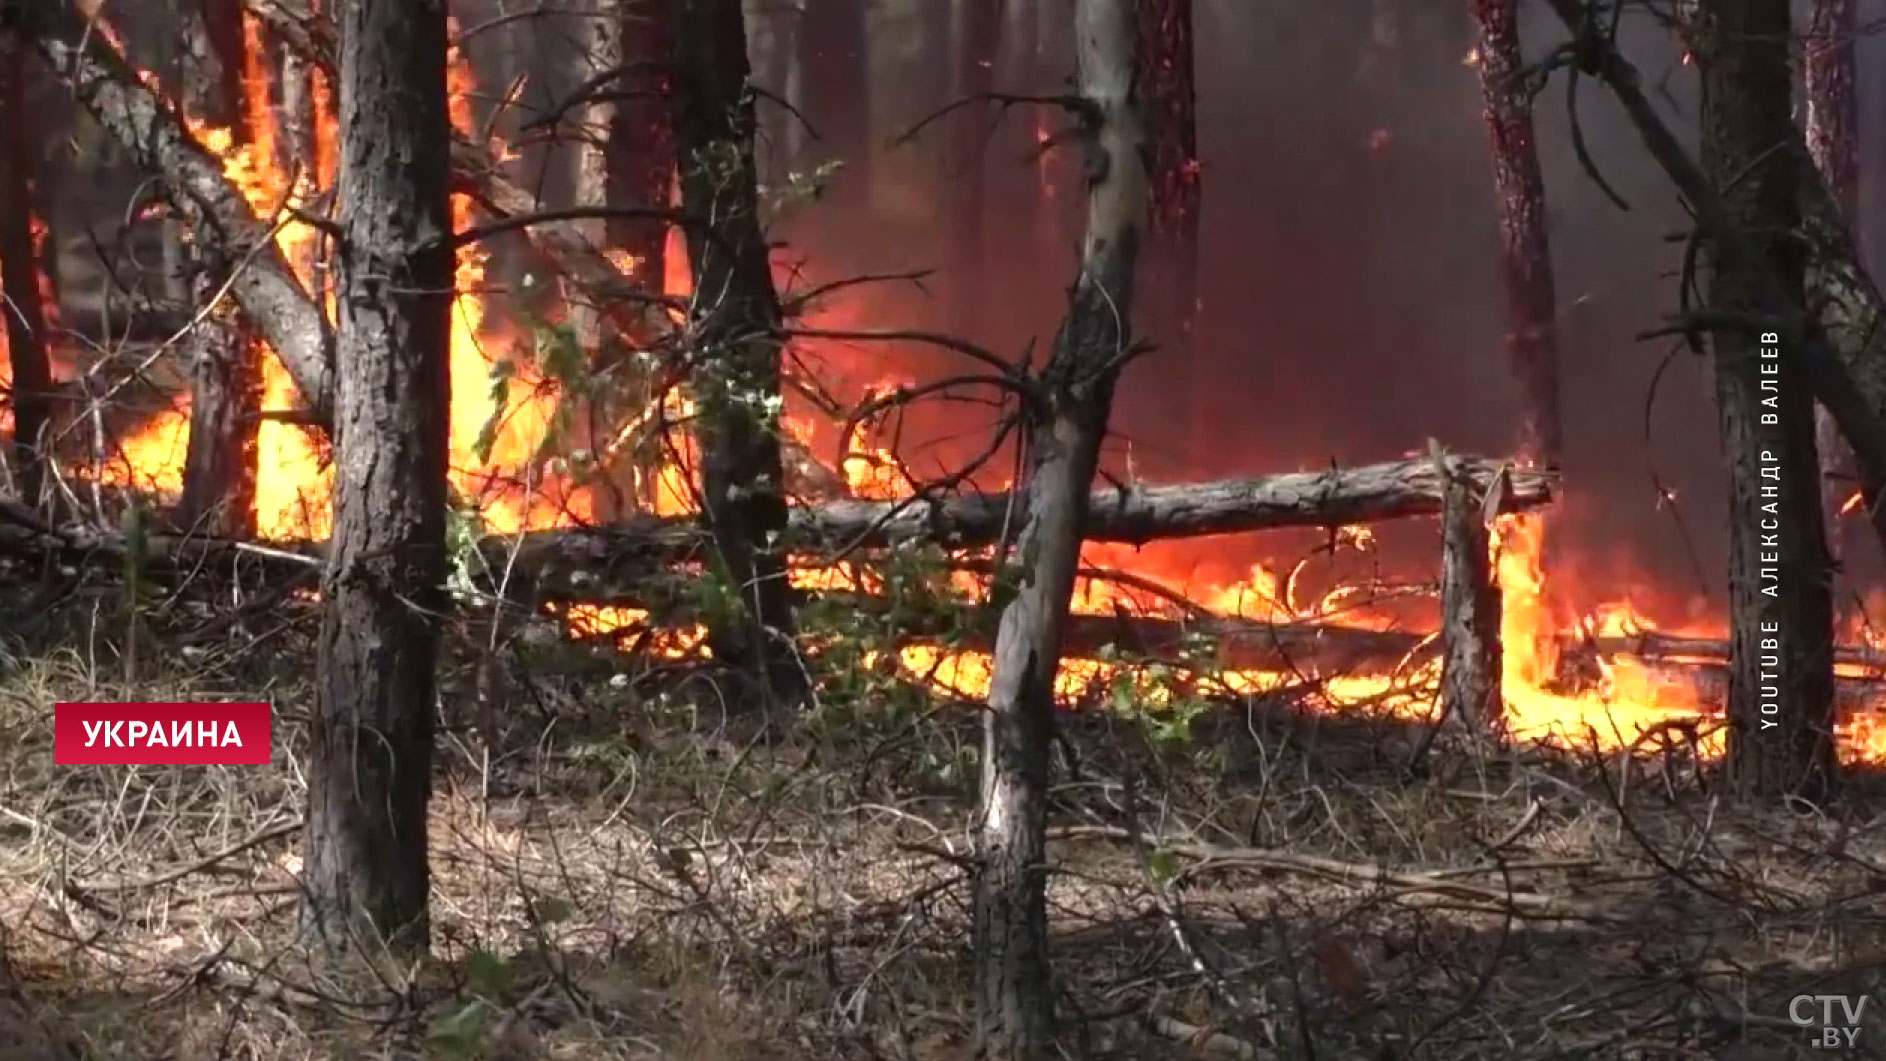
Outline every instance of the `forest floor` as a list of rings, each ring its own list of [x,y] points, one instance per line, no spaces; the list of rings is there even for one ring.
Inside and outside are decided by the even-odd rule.
[[[145,631],[133,671],[102,632],[67,631],[64,651],[16,646],[0,664],[0,943],[6,957],[0,1059],[689,1059],[970,1058],[967,832],[979,738],[974,708],[886,678],[829,690],[792,740],[755,744],[719,717],[699,672],[573,649],[478,676],[479,646],[459,643],[446,674],[431,836],[435,959],[389,983],[343,982],[309,967],[297,946],[296,886],[313,621],[290,612],[239,650],[187,651]],[[1708,772],[1678,751],[1636,760],[1531,746],[1486,750],[1444,736],[1427,748],[1406,722],[1253,701],[1204,713],[1176,736],[1096,711],[1068,715],[1051,842],[1054,952],[1068,1056],[1103,1058],[1755,1058],[1807,1056],[1814,1031],[1788,1019],[1794,995],[1880,994],[1886,951],[1886,824],[1873,780],[1858,779],[1837,817],[1795,809],[1740,810],[1712,795]],[[244,768],[61,768],[53,766],[51,706],[56,701],[264,699],[277,705],[276,765]],[[1862,1047],[1886,1041],[1886,1013],[1878,1001],[1862,1015]],[[471,711],[478,690],[503,702]]]

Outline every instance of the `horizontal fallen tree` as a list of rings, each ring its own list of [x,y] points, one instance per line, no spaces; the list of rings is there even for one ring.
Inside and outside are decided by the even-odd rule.
[[[1439,514],[1443,501],[1443,483],[1431,460],[1419,459],[1316,472],[1299,472],[1205,483],[1139,486],[1094,491],[1083,533],[1085,541],[1142,545],[1152,541],[1206,537],[1273,529],[1338,527]],[[482,548],[493,566],[503,565],[543,599],[579,600],[608,598],[616,587],[632,590],[641,575],[657,567],[701,558],[707,541],[691,518],[670,518],[592,529],[533,532],[514,539],[488,540]],[[818,557],[845,557],[858,550],[932,544],[955,551],[995,545],[1018,519],[1020,499],[1009,493],[970,493],[892,501],[846,500],[791,509],[782,546],[789,552]],[[1513,469],[1509,464],[1477,457],[1449,457],[1462,474],[1485,486],[1504,470],[1510,482],[1501,511],[1511,513],[1537,509],[1553,501],[1557,477],[1545,472]]]
[[[1333,527],[1439,514],[1444,486],[1433,462],[1426,458],[1315,472],[1298,472],[1206,483],[1135,486],[1094,492],[1083,534],[1087,541],[1135,544],[1273,529]],[[644,518],[615,525],[488,536],[477,544],[491,591],[515,600],[644,605],[657,595],[652,584],[662,568],[703,560],[709,540],[692,517]],[[1013,522],[1018,499],[1010,493],[968,493],[951,496],[884,501],[844,500],[792,508],[783,545],[791,553],[828,560],[861,550],[933,544],[956,551],[995,545]],[[324,555],[324,542],[254,544],[182,534],[149,534],[137,546],[151,569],[196,570],[220,564],[305,566]],[[118,531],[88,526],[49,528],[24,509],[0,505],[0,549],[57,554],[67,562],[111,562],[130,547]],[[1479,457],[1448,457],[1460,474],[1486,485],[1504,473],[1503,512],[1521,512],[1548,504],[1554,497],[1555,477]]]

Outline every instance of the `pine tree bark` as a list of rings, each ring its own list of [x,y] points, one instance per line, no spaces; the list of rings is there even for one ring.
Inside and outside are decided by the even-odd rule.
[[[423,953],[429,943],[427,817],[444,578],[450,323],[453,276],[449,198],[451,128],[447,105],[447,17],[442,0],[345,0],[340,4],[341,56],[338,84],[340,128],[336,444],[338,469],[333,534],[324,575],[305,863],[306,918],[332,952],[344,953],[384,942],[397,954]]]
[[[1853,237],[1856,248],[1860,248],[1858,162],[1859,115],[1855,79],[1855,0],[1815,0],[1804,55],[1805,134],[1808,150]],[[1830,412],[1818,402],[1815,409],[1816,443],[1821,466],[1823,509],[1830,552],[1837,569],[1843,552],[1841,517],[1848,497],[1852,492],[1848,449]]]
[[[1831,602],[1809,387],[1799,358],[1781,350],[1779,334],[1733,324],[1711,332],[1722,447],[1729,472],[1731,659],[1729,715],[1732,724],[1726,769],[1732,785],[1744,795],[1825,797],[1835,783]],[[1805,306],[1805,252],[1791,234],[1800,228],[1803,167],[1797,155],[1773,149],[1793,136],[1789,0],[1709,0],[1699,6],[1694,38],[1703,94],[1701,163],[1734,224],[1746,235],[1755,257],[1711,253],[1708,297],[1713,312],[1748,317],[1784,298],[1793,313]]]
[[[1081,548],[1081,532],[1119,373],[1129,348],[1134,276],[1148,205],[1145,129],[1136,82],[1138,28],[1131,0],[1077,0],[1075,24],[1087,163],[1088,218],[1079,271],[1054,351],[1039,380],[1046,402],[1027,413],[1027,497],[1014,556],[1006,561],[1016,594],[1004,609],[997,636],[985,728],[974,929],[981,1055],[996,1061],[1039,1061],[1050,1056],[1054,1026],[1046,909],[1045,821],[1053,714],[1053,685]]]
[[[1142,265],[1142,319],[1149,337],[1159,345],[1162,378],[1171,381],[1164,387],[1146,392],[1148,397],[1163,394],[1166,401],[1180,400],[1197,409],[1202,398],[1193,337],[1198,310],[1199,239],[1202,192],[1197,140],[1193,0],[1147,0],[1136,5],[1140,22],[1139,86],[1149,119],[1146,131],[1150,156],[1151,201],[1147,244]],[[1195,466],[1191,453],[1209,444],[1203,418],[1193,417],[1193,437],[1184,440],[1177,467],[1154,466],[1154,477],[1167,477]],[[1162,427],[1170,413],[1156,405],[1141,414]]]
[[[1563,442],[1555,293],[1543,180],[1537,154],[1530,95],[1521,75],[1524,69],[1519,37],[1517,0],[1474,0],[1473,13],[1478,27],[1477,66],[1492,150],[1495,198],[1501,236],[1501,275],[1507,303],[1506,345],[1511,367],[1519,384],[1522,413],[1520,452],[1550,469],[1559,467]]]
[[[234,314],[220,311],[200,321],[185,343],[192,387],[188,439],[178,519],[201,532],[236,538],[252,538],[256,530],[257,434],[263,397],[259,350]],[[196,23],[216,72],[215,78],[199,90],[201,111],[207,119],[229,131],[234,146],[257,144],[271,115],[250,112],[244,79],[248,59],[243,9],[239,0],[200,0]],[[193,279],[192,292],[199,305],[213,297],[223,284],[206,269]]]
[[[731,613],[709,631],[714,656],[745,674],[750,695],[736,699],[772,715],[798,701],[805,677],[794,650],[792,599],[777,541],[787,517],[779,426],[782,369],[781,308],[770,270],[769,248],[761,224],[753,143],[755,117],[740,0],[671,0],[671,111],[694,297],[689,312],[693,392],[703,520],[714,542],[716,565],[734,601]]]
[[[801,97],[795,101],[818,136],[809,146],[821,161],[836,160],[843,164],[826,194],[829,200],[847,212],[868,206],[871,200],[871,105],[866,4],[862,0],[805,0],[796,37]]]
[[[30,503],[39,502],[45,478],[45,455],[40,451],[51,419],[52,384],[36,246],[31,223],[37,212],[32,124],[26,109],[26,51],[12,35],[0,30],[0,289],[5,292],[5,331],[10,371],[10,402],[14,423],[13,451],[19,495]]]
[[[578,47],[571,52],[572,67],[568,81],[572,85],[593,84],[589,101],[579,106],[575,129],[572,207],[603,208],[612,205],[609,193],[609,149],[620,92],[620,82],[596,83],[595,79],[620,69],[624,59],[622,34],[627,5],[618,0],[593,0],[579,16]],[[603,349],[608,338],[601,309],[584,293],[566,298],[567,318],[577,346],[594,365],[604,363]],[[609,247],[606,217],[598,217],[576,220],[576,230],[595,248]]]

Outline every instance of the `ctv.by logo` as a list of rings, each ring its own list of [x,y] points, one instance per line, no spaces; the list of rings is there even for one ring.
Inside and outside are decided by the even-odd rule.
[[[1792,1023],[1808,1031],[1810,1046],[1817,1049],[1851,1049],[1857,1047],[1863,1018],[1870,1000],[1867,996],[1825,995],[1797,995],[1790,1002],[1787,1015]]]

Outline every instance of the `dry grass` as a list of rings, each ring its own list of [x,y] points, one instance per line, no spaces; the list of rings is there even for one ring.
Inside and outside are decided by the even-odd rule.
[[[467,684],[452,676],[432,830],[436,959],[391,983],[341,982],[308,966],[296,938],[296,830],[303,798],[299,726],[279,725],[276,765],[243,769],[65,769],[52,765],[49,704],[62,699],[204,699],[263,689],[290,723],[309,701],[290,647],[275,647],[264,680],[237,667],[141,676],[131,692],[74,656],[51,654],[15,666],[0,687],[0,919],[13,984],[0,1058],[500,1059],[968,1058],[966,836],[971,712],[850,714],[784,746],[749,746],[670,685],[532,675],[530,695],[511,698],[512,732],[488,739],[452,717]],[[1795,993],[1877,992],[1886,843],[1863,785],[1841,817],[1731,810],[1680,764],[1514,750],[1490,759],[1442,744],[1418,773],[1400,761],[1412,738],[1397,724],[1256,704],[1205,722],[1196,744],[1152,749],[1131,725],[1090,715],[1068,730],[1078,764],[1055,808],[1057,960],[1073,1056],[1139,1058],[1204,1056],[1494,1058],[1795,1056],[1807,1037],[1784,1018]]]

